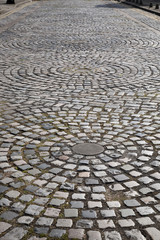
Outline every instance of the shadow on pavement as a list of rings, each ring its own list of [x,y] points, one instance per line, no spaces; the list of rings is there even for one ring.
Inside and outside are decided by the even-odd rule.
[[[99,8],[127,8],[127,6],[118,4],[116,3],[109,3],[111,4],[106,3],[108,4],[97,5],[94,7]]]
[[[126,6],[129,6],[133,8],[139,8],[141,9],[160,16],[160,0],[117,0],[117,2],[116,3],[110,2],[105,3],[107,4],[97,5],[96,4],[95,8],[108,8],[112,9],[116,8],[120,9],[124,9],[129,8]],[[120,4],[117,4],[118,3]]]

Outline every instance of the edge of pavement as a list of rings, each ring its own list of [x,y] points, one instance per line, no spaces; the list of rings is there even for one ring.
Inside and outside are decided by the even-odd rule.
[[[136,8],[138,8],[145,11],[149,12],[156,15],[160,16],[160,9],[157,10],[156,9],[152,9],[148,6],[141,5],[137,3],[132,2],[128,0],[121,0],[123,1],[117,0],[118,2],[128,5],[132,6]],[[158,7],[160,8],[160,6]]]
[[[17,3],[13,4],[9,4],[1,3],[0,6],[0,19],[6,17],[11,14],[18,11],[20,9],[33,3],[35,2],[32,0],[23,0],[25,1],[20,1]]]

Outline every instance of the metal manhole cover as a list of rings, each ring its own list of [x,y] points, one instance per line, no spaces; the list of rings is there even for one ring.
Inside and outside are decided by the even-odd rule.
[[[74,146],[72,147],[74,148],[72,148],[75,153],[83,155],[96,155],[102,153],[104,150],[104,148],[100,145],[92,143],[81,143],[83,144],[78,144]]]

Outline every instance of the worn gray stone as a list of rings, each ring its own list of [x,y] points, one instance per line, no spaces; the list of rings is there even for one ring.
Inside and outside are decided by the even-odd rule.
[[[119,175],[115,175],[114,178],[119,182],[121,182],[129,179],[125,174],[121,174]]]
[[[154,205],[154,206],[160,213],[160,204],[156,204],[158,205]]]
[[[4,232],[9,229],[12,225],[5,222],[1,222],[0,225],[0,234]]]
[[[49,230],[49,227],[35,227],[34,229],[35,233],[40,234],[48,234]]]
[[[6,211],[0,215],[0,218],[4,219],[8,221],[12,220],[18,216],[18,214],[12,211]]]
[[[92,239],[97,240],[102,240],[101,233],[97,231],[91,231],[91,230],[87,232],[88,238],[90,240],[94,240]]]
[[[139,207],[135,209],[139,212],[140,215],[144,216],[145,215],[149,215],[155,213],[155,212],[151,207],[145,206],[147,207]]]
[[[135,216],[135,212],[131,209],[120,209],[120,210],[122,217],[124,217]]]
[[[89,172],[90,171],[90,167],[89,167],[85,165],[80,165],[77,170],[78,171],[82,172],[86,171]]]
[[[67,199],[69,194],[68,192],[57,191],[54,193],[54,197],[57,198],[62,198]]]
[[[44,213],[45,216],[50,217],[58,217],[61,211],[60,209],[54,208],[47,208],[45,212]]]
[[[95,186],[94,188],[93,186],[93,191],[94,193],[99,192],[99,193],[103,192],[107,192],[106,191],[105,187],[101,186]]]
[[[75,193],[72,195],[72,199],[78,200],[82,200],[80,199],[84,200],[85,198],[85,194],[81,193]]]
[[[23,195],[19,198],[21,201],[28,202],[32,200],[34,196],[29,194],[25,194]]]
[[[160,183],[155,183],[151,185],[150,186],[150,187],[158,191],[159,189],[160,191]]]
[[[136,219],[140,225],[144,226],[149,225],[153,225],[154,223],[151,219],[150,217],[140,217],[142,218],[138,218]]]
[[[107,201],[107,206],[108,204],[109,208],[119,208],[121,205],[119,201]]]
[[[66,218],[69,218],[78,217],[78,210],[76,209],[64,209],[64,214]]]
[[[139,230],[135,229],[131,230],[129,230],[125,231],[126,236],[131,239],[136,240],[146,240],[146,239]]]
[[[69,236],[68,234],[69,239],[81,239],[79,240],[83,239],[85,234],[84,229],[70,229],[69,232]]]
[[[66,230],[58,229],[54,229],[50,232],[49,236],[52,237],[59,238],[66,234]]]
[[[23,216],[19,218],[18,217],[18,221],[17,219],[18,223],[23,224],[29,225],[34,219],[33,217],[27,216]]]
[[[75,187],[75,184],[70,183],[67,182],[63,183],[60,187],[60,189],[65,190],[73,191]]]
[[[45,205],[49,200],[49,198],[45,197],[38,197],[40,198],[36,198],[33,202],[33,203],[41,205]]]
[[[88,228],[92,228],[93,224],[93,221],[91,220],[85,220],[81,219],[83,220],[78,220],[76,224],[76,227],[79,228],[86,228],[84,229]]]
[[[113,210],[100,210],[100,212],[103,218],[114,217],[116,217],[115,211]]]
[[[1,207],[6,206],[10,206],[12,202],[13,201],[11,201],[6,198],[2,198],[0,201],[0,205]]]
[[[70,204],[71,204],[71,208],[84,208],[84,203],[81,201],[71,201]]]
[[[111,232],[106,231],[105,233],[104,231],[105,240],[122,240],[121,235],[116,231],[109,231]]]
[[[91,194],[91,198],[94,200],[105,200],[105,195],[103,194]]]
[[[80,186],[76,188],[78,189],[77,190],[80,192],[91,192],[91,187],[85,186]]]
[[[85,218],[97,218],[97,214],[96,211],[92,210],[83,210],[82,213],[82,217]]]
[[[133,207],[140,206],[140,203],[135,199],[131,199],[127,200],[124,200],[124,204],[128,207]]]
[[[109,220],[107,219],[105,220],[97,220],[98,226],[100,229],[113,228],[115,228],[115,226],[114,222],[110,219]]]
[[[39,196],[45,197],[51,194],[53,191],[52,189],[48,189],[47,185],[46,188],[40,188],[36,190],[35,194]]]
[[[23,210],[25,210],[23,209],[27,206],[25,205],[20,202],[17,202],[12,205],[12,209],[15,211],[20,212]]]
[[[145,231],[148,233],[152,240],[158,240],[160,237],[160,232],[157,228],[153,227],[148,227],[150,228],[146,228]]]
[[[40,213],[44,208],[44,207],[33,204],[29,205],[25,211],[26,214],[33,215],[39,215]]]
[[[102,202],[100,201],[88,201],[88,208],[102,208]]]
[[[67,227],[65,228],[69,227],[73,227],[72,226],[73,223],[71,219],[58,219],[56,225],[56,227]]]
[[[124,227],[131,227],[135,226],[135,223],[130,219],[121,219],[123,220],[118,220],[119,225],[123,228]]]
[[[29,185],[24,189],[30,192],[35,193],[35,191],[39,188],[33,185]]]
[[[94,171],[94,175],[97,177],[102,178],[100,177],[104,177],[108,174],[104,171]]]
[[[66,200],[62,199],[55,198],[50,201],[50,205],[57,206],[59,206],[65,203],[65,201]]]
[[[24,229],[19,227],[15,227],[17,228],[14,228],[9,232],[2,237],[1,240],[14,240],[12,239],[16,240],[20,240],[27,234],[27,230]]]
[[[52,218],[44,217],[39,217],[37,221],[36,220],[36,225],[45,226],[51,226],[52,222],[53,224],[53,219]]]
[[[145,203],[146,204],[153,204],[157,203],[157,200],[152,197],[144,197],[140,199],[142,200],[141,201]]]
[[[99,183],[100,182],[96,179],[86,179],[85,182],[86,185],[98,185]]]
[[[13,190],[12,190],[8,192],[7,191],[6,196],[8,196],[10,198],[17,198],[20,194],[20,192]]]

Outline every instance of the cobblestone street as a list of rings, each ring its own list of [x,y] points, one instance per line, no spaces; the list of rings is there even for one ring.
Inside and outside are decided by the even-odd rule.
[[[109,1],[96,0],[56,0],[34,2],[0,19],[0,170],[0,240],[53,240],[57,239],[110,240],[160,240],[160,21],[159,17],[125,5]]]

